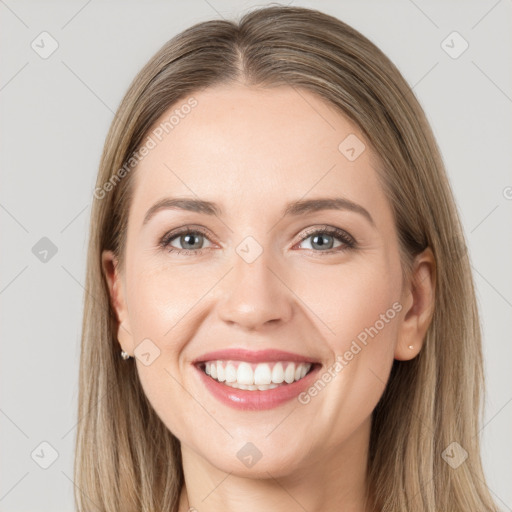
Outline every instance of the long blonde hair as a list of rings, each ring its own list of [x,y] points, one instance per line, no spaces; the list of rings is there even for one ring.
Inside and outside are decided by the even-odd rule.
[[[114,250],[122,265],[135,164],[128,165],[157,119],[174,104],[209,86],[236,81],[260,87],[289,86],[319,95],[359,126],[377,158],[377,170],[393,211],[399,237],[404,275],[409,276],[414,256],[429,246],[436,259],[436,300],[434,316],[420,354],[411,361],[394,361],[388,384],[373,414],[370,444],[368,482],[376,510],[388,512],[497,511],[486,486],[481,464],[478,432],[483,386],[481,335],[472,277],[461,224],[438,147],[422,108],[397,68],[373,43],[342,21],[313,9],[271,6],[247,13],[237,22],[215,20],[196,24],[167,42],[137,75],[121,103],[106,138],[91,215],[80,367],[78,418],[75,465],[76,501],[78,511],[140,512],[177,511],[183,476],[179,442],[154,412],[141,387],[134,361],[122,361],[116,336],[117,322],[100,262],[102,250]],[[455,441],[468,453],[468,459],[455,469],[441,457],[444,450]]]

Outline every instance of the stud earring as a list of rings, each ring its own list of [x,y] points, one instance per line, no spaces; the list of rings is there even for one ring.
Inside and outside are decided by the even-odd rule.
[[[413,349],[415,347],[413,345],[409,345],[408,347],[409,349]]]
[[[128,353],[123,350],[121,352],[121,357],[125,360],[126,360],[132,357]]]

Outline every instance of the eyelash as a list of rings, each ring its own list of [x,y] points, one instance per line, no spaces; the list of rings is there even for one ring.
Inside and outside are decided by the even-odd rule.
[[[322,256],[346,251],[357,247],[356,241],[346,232],[336,227],[325,226],[321,228],[314,228],[308,229],[298,243],[301,243],[316,234],[325,234],[332,235],[344,244],[344,245],[324,251],[320,251],[312,249],[306,249]],[[185,234],[201,235],[208,237],[207,233],[203,229],[187,227],[175,232],[166,233],[159,242],[159,246],[171,253],[197,256],[202,255],[207,248],[197,249],[199,250],[178,249],[170,246],[170,242],[179,237]]]

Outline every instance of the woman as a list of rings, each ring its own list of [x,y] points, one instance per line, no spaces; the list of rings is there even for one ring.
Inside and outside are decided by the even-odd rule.
[[[436,511],[497,511],[484,482],[477,436],[483,378],[480,331],[474,291],[461,225],[436,142],[420,105],[396,67],[365,37],[341,21],[312,9],[274,6],[253,11],[236,23],[220,20],[197,24],[169,41],[138,74],[121,103],[106,140],[98,176],[91,221],[80,375],[79,422],[75,468],[77,509],[119,511],[251,510]]]

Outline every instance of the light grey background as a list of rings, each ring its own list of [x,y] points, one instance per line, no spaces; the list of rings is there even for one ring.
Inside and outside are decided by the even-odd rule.
[[[73,511],[72,465],[75,436],[78,367],[88,222],[94,184],[104,138],[115,111],[133,76],[167,39],[196,22],[222,17],[231,18],[265,2],[214,0],[193,0],[188,2],[79,0],[55,2],[0,0],[0,49],[1,160],[0,219],[2,237],[0,275],[1,328],[0,479],[0,511]],[[512,510],[512,440],[511,332],[512,304],[512,177],[511,173],[512,91],[511,62],[512,6],[510,0],[452,1],[296,1],[292,4],[317,8],[349,23],[372,40],[394,61],[419,97],[437,136],[465,227],[482,317],[487,385],[485,425],[481,433],[484,465],[491,491],[503,510]],[[469,43],[469,48],[455,60],[440,45],[455,30]],[[58,252],[43,263],[31,250],[42,237],[50,238]],[[34,40],[40,51],[49,51],[51,40],[40,41],[45,30],[58,42],[58,49],[45,60],[30,46]],[[48,442],[59,456],[47,470],[39,466],[52,461],[51,447],[39,444]],[[461,40],[446,43],[460,49]]]

